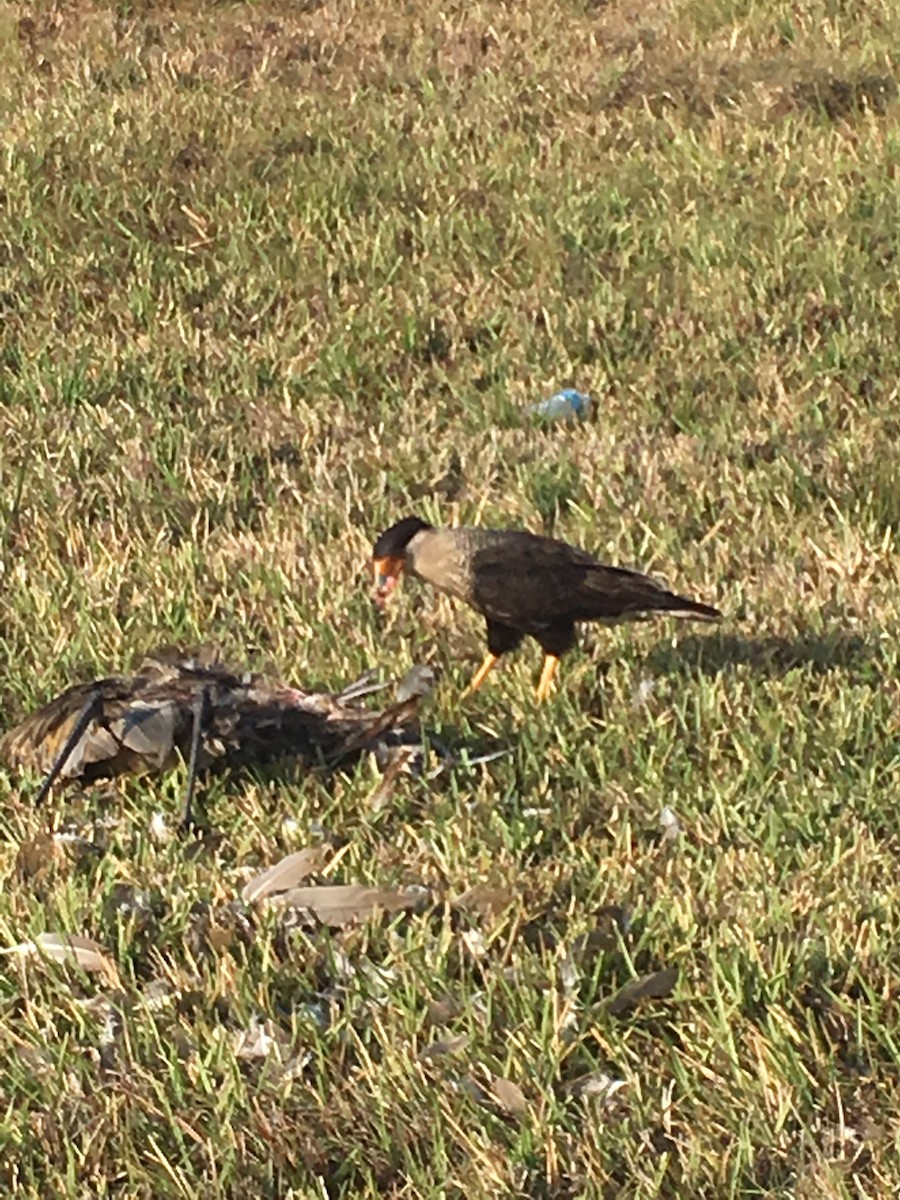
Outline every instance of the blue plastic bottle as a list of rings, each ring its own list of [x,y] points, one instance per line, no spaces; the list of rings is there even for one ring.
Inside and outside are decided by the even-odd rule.
[[[586,417],[590,403],[590,396],[579,392],[573,388],[566,388],[530,407],[527,411],[531,414],[547,421],[569,421],[577,418],[582,419]]]

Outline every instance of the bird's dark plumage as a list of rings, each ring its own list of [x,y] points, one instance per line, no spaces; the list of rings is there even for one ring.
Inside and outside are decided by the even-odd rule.
[[[539,691],[546,696],[558,659],[573,645],[577,623],[588,621],[608,623],[644,619],[658,613],[712,622],[721,616],[716,608],[671,592],[640,572],[605,565],[584,551],[563,542],[520,530],[489,530],[470,527],[437,529],[414,517],[406,517],[381,536],[375,546],[376,573],[382,581],[381,598],[385,598],[396,582],[393,573],[402,565],[436,587],[465,601],[486,618],[489,654],[473,685],[477,688],[498,657],[516,648],[526,635],[537,639],[548,658]]]
[[[472,606],[486,616],[534,636],[547,629],[591,620],[616,621],[662,612],[714,620],[721,614],[710,606],[674,594],[639,572],[601,564],[589,554],[565,543],[525,532],[510,530],[495,538],[472,538]]]

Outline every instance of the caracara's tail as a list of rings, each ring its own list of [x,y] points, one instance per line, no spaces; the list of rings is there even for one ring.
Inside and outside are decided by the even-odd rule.
[[[653,610],[678,618],[708,621],[716,621],[722,618],[722,613],[714,607],[670,592],[663,591],[654,597]]]

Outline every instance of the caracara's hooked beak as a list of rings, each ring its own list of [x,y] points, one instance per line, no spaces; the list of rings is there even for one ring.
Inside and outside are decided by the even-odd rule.
[[[374,585],[373,598],[379,608],[383,608],[391,592],[396,588],[405,563],[402,558],[385,557],[373,560]]]

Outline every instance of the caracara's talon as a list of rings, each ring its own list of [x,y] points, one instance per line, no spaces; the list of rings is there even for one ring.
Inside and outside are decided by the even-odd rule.
[[[536,701],[542,702],[550,697],[553,689],[555,675],[559,667],[560,657],[548,654],[545,658],[539,682],[536,689]]]
[[[462,694],[463,699],[478,691],[487,677],[498,661],[498,656],[488,653],[466,689]]]

